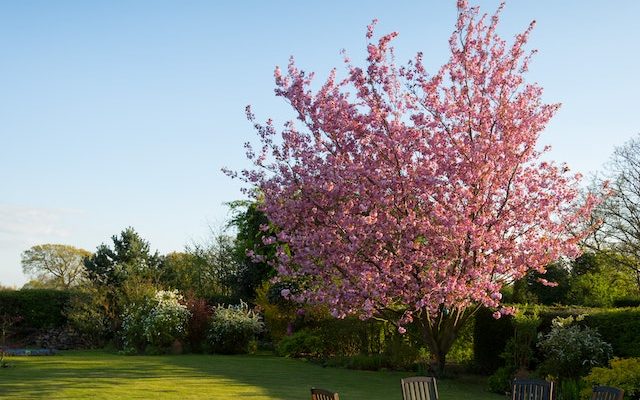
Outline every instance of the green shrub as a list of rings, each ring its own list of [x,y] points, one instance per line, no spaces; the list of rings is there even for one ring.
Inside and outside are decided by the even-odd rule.
[[[556,396],[558,400],[580,400],[581,395],[581,391],[584,389],[585,385],[583,381],[577,378],[575,379],[565,379],[559,382],[557,388],[557,396]]]
[[[350,369],[361,370],[373,371],[377,371],[383,368],[388,368],[397,369],[397,365],[394,361],[389,359],[382,355],[356,355],[348,358],[346,367]]]
[[[613,307],[617,308],[636,307],[640,307],[640,298],[636,297],[623,297],[621,298],[615,299],[613,302]]]
[[[522,310],[515,314],[511,319],[514,330],[513,336],[508,340],[504,352],[500,355],[505,361],[505,365],[512,368],[513,371],[520,370],[529,370],[534,357],[534,346],[537,336],[537,330],[541,322],[536,308],[532,311]]]
[[[112,332],[110,328],[110,321],[104,310],[101,306],[100,295],[97,291],[88,290],[75,292],[71,297],[68,306],[65,311],[69,323],[72,328],[90,341],[92,345],[98,347],[103,345]]]
[[[365,355],[343,356],[333,357],[325,361],[324,366],[345,368],[357,370],[374,371],[391,368],[391,364],[385,356],[377,354],[379,355]]]
[[[242,302],[238,305],[230,305],[226,307],[220,306],[215,309],[211,322],[208,334],[208,342],[213,352],[223,354],[239,354],[249,352],[252,343],[260,332],[264,329],[264,325],[259,315],[250,309],[246,303]]]
[[[474,357],[474,337],[473,339],[475,320],[471,318],[458,333],[457,338],[447,355],[447,362],[469,365],[473,361]]]
[[[490,392],[501,394],[505,394],[511,390],[511,384],[513,377],[514,369],[510,366],[505,366],[497,369],[488,379],[488,388]]]
[[[554,318],[552,330],[546,335],[540,335],[538,346],[543,354],[544,360],[540,366],[540,370],[543,375],[550,375],[556,378],[578,378],[584,375],[594,366],[605,365],[612,356],[612,350],[611,345],[602,340],[598,332],[590,328],[572,324],[582,318]]]
[[[301,330],[289,336],[284,337],[277,345],[277,353],[282,356],[295,358],[300,357],[309,357],[313,358],[320,357],[324,352],[323,340],[317,335],[307,330]]]
[[[599,385],[616,387],[625,390],[625,399],[630,400],[636,400],[640,399],[640,358],[629,358],[625,359],[619,358],[611,359],[609,368],[601,367],[596,367],[591,370],[590,374],[584,378],[585,388],[582,392],[584,398],[589,398],[591,393],[591,387]]]

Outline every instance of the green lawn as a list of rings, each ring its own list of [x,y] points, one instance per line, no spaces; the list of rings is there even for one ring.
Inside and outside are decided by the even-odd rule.
[[[0,369],[0,399],[177,399],[181,400],[196,399],[310,399],[309,390],[311,386],[324,387],[338,391],[343,400],[400,399],[399,379],[411,373],[354,371],[334,368],[325,368],[301,361],[269,356],[226,356],[214,355],[152,356],[123,356],[101,352],[66,352],[59,356],[39,357],[9,357],[12,368]],[[484,383],[476,379],[460,379],[438,381],[441,400],[502,400],[503,397],[486,392]]]

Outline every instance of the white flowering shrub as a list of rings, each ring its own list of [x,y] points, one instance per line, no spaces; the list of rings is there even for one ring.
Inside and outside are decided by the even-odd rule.
[[[255,312],[249,308],[247,304],[241,301],[240,305],[218,306],[215,310],[211,322],[207,338],[213,352],[225,354],[234,354],[247,353],[252,342],[263,329],[264,325],[260,316]]]
[[[186,333],[186,327],[190,314],[186,306],[182,303],[184,299],[176,290],[172,291],[158,291],[154,297],[154,304],[144,319],[143,330],[144,335],[147,341],[152,345],[160,347],[165,347],[169,346],[177,339],[183,338]]]
[[[613,353],[611,345],[603,340],[597,331],[588,327],[581,326],[573,323],[583,320],[583,315],[576,318],[571,317],[565,318],[558,317],[553,320],[551,331],[545,335],[540,334],[538,345],[544,358],[540,368],[541,372],[552,376],[557,379],[570,378],[577,378],[586,374],[592,367],[606,365]]]
[[[142,352],[148,344],[164,349],[169,346],[177,339],[184,337],[188,320],[190,314],[186,305],[182,304],[183,298],[177,291],[156,291],[154,295],[146,298],[138,304],[131,304],[126,308],[122,318],[121,332],[124,344],[125,350],[130,352],[134,351]]]
[[[149,311],[150,304],[147,300],[141,303],[135,303],[127,305],[122,315],[121,314],[122,321],[120,329],[120,333],[123,343],[124,352],[129,354],[134,353],[139,353],[143,352],[146,346],[147,342],[144,336],[144,320]]]

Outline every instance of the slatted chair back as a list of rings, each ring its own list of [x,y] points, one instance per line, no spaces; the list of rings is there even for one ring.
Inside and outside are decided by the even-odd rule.
[[[591,400],[623,400],[624,390],[613,387],[603,386],[597,386],[593,388]]]
[[[311,388],[311,400],[339,400],[339,396],[338,393],[327,390],[314,388]]]
[[[401,385],[403,400],[438,400],[438,395],[436,379],[432,377],[409,377],[401,380]]]
[[[553,382],[535,379],[516,379],[513,381],[512,400],[555,400],[553,395],[554,387]]]

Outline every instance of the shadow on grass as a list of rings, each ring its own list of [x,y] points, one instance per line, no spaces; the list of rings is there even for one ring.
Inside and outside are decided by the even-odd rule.
[[[15,367],[0,371],[0,398],[34,398],[149,399],[233,399],[237,398],[260,399],[308,399],[310,386],[323,387],[338,391],[344,400],[401,399],[399,381],[412,373],[356,371],[322,367],[301,361],[269,356],[184,355],[180,356],[122,356],[99,352],[70,353],[59,356],[47,357],[11,358]],[[482,400],[499,400],[497,396],[485,392],[482,385],[447,380],[439,383],[442,400],[448,400],[472,398]]]

